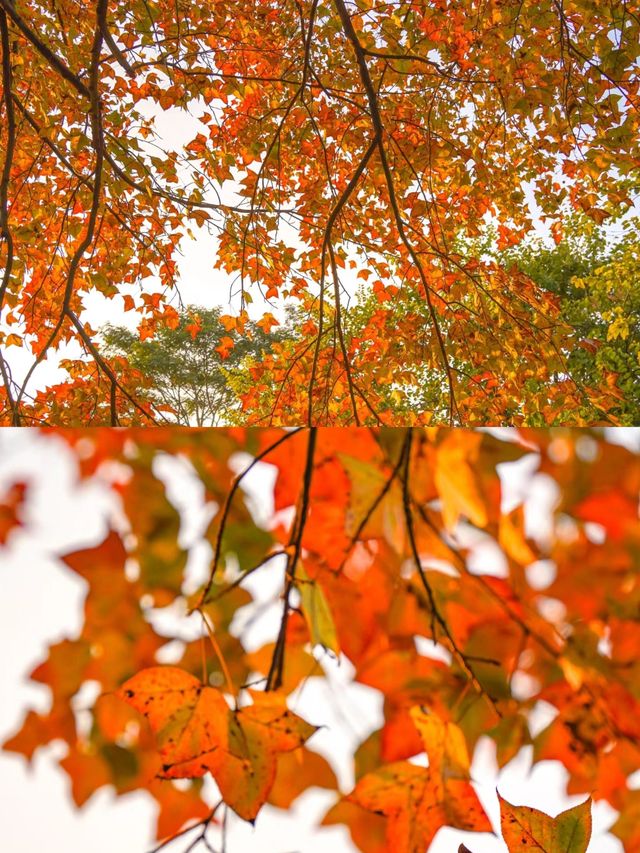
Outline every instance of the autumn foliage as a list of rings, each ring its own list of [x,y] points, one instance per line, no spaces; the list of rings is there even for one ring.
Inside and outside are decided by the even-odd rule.
[[[416,2],[228,0],[90,0],[0,0],[1,69],[0,272],[2,419],[6,424],[123,425],[163,422],[163,414],[136,396],[141,377],[120,361],[105,357],[92,318],[111,301],[135,319],[142,340],[179,323],[179,250],[192,232],[207,240],[222,304],[231,288],[230,329],[243,334],[251,316],[270,330],[288,303],[305,312],[300,338],[247,365],[250,384],[244,396],[245,422],[261,425],[370,425],[605,423],[618,398],[616,370],[593,388],[567,370],[567,357],[581,342],[552,298],[518,270],[464,251],[464,241],[495,227],[498,249],[516,245],[532,227],[534,210],[559,241],[566,211],[579,209],[598,224],[629,211],[637,187],[640,29],[638,4],[632,0],[420,0]],[[357,336],[345,322],[356,283],[365,284],[377,307]],[[426,411],[410,408],[416,365],[434,382],[434,397]],[[42,380],[46,360],[64,370],[54,381]],[[234,344],[230,335],[217,352],[223,360]],[[390,393],[404,404],[395,418]]]
[[[613,828],[628,853],[638,851],[638,797],[628,778],[640,768],[639,595],[638,579],[640,462],[637,454],[610,443],[597,431],[530,429],[497,434],[469,430],[427,429],[68,430],[47,436],[68,446],[77,461],[78,476],[113,491],[120,505],[102,542],[59,556],[65,566],[87,583],[81,634],[54,643],[30,677],[50,688],[51,704],[46,714],[30,711],[4,748],[28,756],[51,740],[68,745],[60,766],[68,774],[78,807],[107,784],[120,794],[143,788],[158,802],[157,838],[168,841],[191,821],[194,833],[172,844],[220,838],[226,810],[252,821],[266,804],[284,808],[314,785],[336,792],[323,825],[346,824],[356,847],[368,853],[424,853],[441,826],[489,833],[492,826],[475,790],[469,762],[481,736],[491,739],[500,768],[529,745],[535,761],[561,761],[568,773],[568,793],[583,795],[583,803],[554,818],[501,800],[502,833],[510,851],[584,853],[591,833],[590,799],[607,801],[621,814]],[[314,750],[314,739],[327,724],[322,705],[303,713],[300,697],[311,682],[333,683],[338,663],[383,699],[382,725],[354,747],[352,785],[339,785],[330,762]],[[168,458],[185,466],[200,485],[209,521],[198,542],[208,544],[208,557],[198,568],[180,536],[181,521],[157,465]],[[513,493],[505,506],[501,475],[525,457],[554,493],[548,530]],[[265,612],[255,593],[260,584],[276,582],[271,637],[257,648],[247,640],[249,626]],[[259,460],[276,476],[259,514],[245,491]],[[88,681],[100,686],[87,725],[78,728],[72,700]],[[4,520],[14,514],[24,491],[19,487],[2,499],[3,538],[17,535]],[[203,777],[214,779],[220,796],[215,805],[203,798]],[[551,712],[542,728],[532,722],[542,703]]]

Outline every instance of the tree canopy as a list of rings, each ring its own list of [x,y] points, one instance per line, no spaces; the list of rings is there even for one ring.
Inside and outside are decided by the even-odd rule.
[[[270,424],[373,424],[390,422],[383,406],[397,373],[397,343],[388,318],[398,303],[405,307],[399,334],[405,340],[421,337],[420,364],[438,378],[429,410],[409,411],[404,423],[523,424],[571,422],[615,421],[616,389],[584,383],[565,367],[573,334],[554,297],[516,269],[456,251],[460,236],[478,237],[491,223],[503,247],[520,241],[538,215],[559,236],[565,204],[598,221],[618,216],[631,207],[638,178],[640,16],[636,0],[473,0],[253,2],[79,0],[0,0],[2,67],[2,161],[0,195],[3,420],[7,423],[99,422],[106,407],[112,425],[157,417],[123,381],[123,366],[104,355],[88,318],[89,308],[111,299],[139,315],[141,336],[176,322],[179,250],[190,230],[211,234],[211,264],[236,300],[230,318],[240,333],[265,298],[276,321],[279,306],[301,300],[314,310],[295,353],[277,351],[254,367],[243,405],[250,421],[266,386],[279,388]],[[358,279],[365,280],[380,304],[363,339],[348,334],[346,294]],[[38,380],[46,359],[62,358],[69,379],[43,387]],[[21,345],[33,358],[24,375],[16,375],[10,354]],[[97,387],[98,405],[86,403]]]
[[[30,758],[43,744],[61,740],[68,748],[60,763],[79,807],[104,785],[120,794],[145,789],[158,803],[157,837],[173,850],[218,849],[228,820],[254,820],[266,803],[283,809],[315,785],[335,793],[322,825],[345,824],[357,848],[368,853],[424,853],[441,826],[488,833],[492,827],[472,784],[469,761],[481,737],[489,737],[501,768],[525,747],[533,747],[533,761],[556,760],[567,769],[569,793],[583,795],[582,804],[553,819],[529,807],[501,802],[503,836],[511,853],[543,848],[547,853],[584,853],[591,833],[589,797],[610,803],[620,814],[612,830],[628,853],[638,850],[638,795],[631,778],[640,768],[640,713],[638,583],[640,456],[610,442],[597,430],[535,429],[495,433],[456,429],[177,429],[67,430],[44,434],[70,448],[81,480],[102,485],[118,499],[103,539],[58,556],[65,568],[85,582],[84,621],[79,633],[53,642],[31,677],[51,690],[49,710],[27,712],[22,728],[3,745]],[[351,784],[338,783],[330,762],[315,750],[336,695],[339,668],[382,698],[381,725],[353,746]],[[187,467],[200,486],[204,526],[188,548],[181,536],[181,513],[168,497],[167,459]],[[531,518],[517,489],[506,502],[500,474],[525,458],[554,491],[548,524]],[[29,485],[17,484],[0,500],[0,539],[6,544],[18,525],[28,537]],[[257,513],[246,490],[260,460],[276,475]],[[311,682],[330,685],[328,703],[303,703]],[[269,636],[256,645],[249,640],[252,624],[271,617]],[[220,796],[212,803],[203,799],[203,777],[214,778]],[[260,598],[257,579],[276,590],[273,598]]]
[[[566,352],[566,374],[584,387],[609,387],[611,399],[608,415],[620,425],[640,424],[640,296],[637,289],[639,244],[636,220],[632,219],[612,235],[583,214],[566,217],[562,237],[556,242],[534,234],[516,246],[498,249],[497,233],[490,228],[482,238],[463,242],[461,249],[471,257],[489,257],[509,269],[516,267],[558,300],[559,310],[572,328],[572,348]],[[192,307],[182,311],[176,328],[162,327],[156,336],[140,341],[136,333],[124,327],[107,327],[101,330],[107,354],[119,357],[131,388],[143,400],[140,383],[148,382],[147,400],[160,412],[182,424],[269,423],[279,405],[282,390],[275,375],[267,375],[275,362],[291,364],[302,346],[314,306],[299,305],[268,334],[261,325],[249,321],[243,334],[236,330],[230,318],[220,316],[220,311]],[[407,329],[407,317],[419,309],[419,296],[392,300],[381,316],[378,296],[362,283],[353,297],[344,320],[345,334],[357,342],[362,354],[375,362],[375,342],[382,335],[388,338],[387,357],[370,381],[378,399],[378,413],[392,423],[406,423],[422,412],[432,412],[435,421],[446,417],[439,373],[422,360],[428,344],[428,329]],[[595,423],[602,417],[596,405],[583,402],[580,415],[586,423]],[[454,361],[460,370],[470,367],[461,354]],[[108,408],[102,407],[102,423],[108,423]],[[263,378],[257,389],[252,380],[257,373]],[[66,413],[59,413],[60,422],[67,424]],[[98,388],[87,400],[101,396]],[[536,385],[530,382],[530,400]]]

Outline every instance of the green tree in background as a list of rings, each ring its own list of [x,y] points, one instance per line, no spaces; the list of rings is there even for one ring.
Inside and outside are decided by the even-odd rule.
[[[132,369],[141,373],[148,385],[141,393],[144,398],[172,421],[181,425],[210,426],[232,423],[238,406],[238,382],[244,379],[240,368],[248,360],[255,362],[281,337],[277,330],[268,334],[255,323],[247,322],[243,336],[225,327],[220,310],[191,306],[179,312],[179,321],[174,327],[161,326],[154,337],[141,340],[136,332],[121,326],[106,325],[101,331],[105,354],[110,358],[125,358]]]
[[[482,237],[460,242],[457,249],[466,262],[473,258],[495,261],[503,265],[514,267],[557,298],[561,315],[574,334],[564,351],[568,376],[582,387],[593,388],[605,383],[618,395],[619,405],[610,413],[615,423],[622,425],[640,425],[640,240],[637,220],[629,220],[622,231],[617,232],[598,224],[583,214],[573,213],[564,220],[562,233],[557,242],[538,236],[501,251],[495,230],[489,228]],[[437,411],[437,401],[442,395],[442,379],[423,356],[420,325],[405,330],[407,317],[417,318],[420,308],[413,293],[400,293],[395,297],[397,310],[385,316],[385,327],[381,332],[393,350],[393,364],[402,363],[404,351],[407,370],[397,372],[397,381],[381,389],[388,410],[409,420],[411,411]],[[379,306],[374,294],[362,287],[349,316],[349,333],[366,347]],[[463,376],[471,370],[462,348],[451,366]],[[595,410],[582,413],[591,422],[600,421],[601,413]],[[534,390],[535,380],[531,379],[530,391]]]
[[[616,385],[620,392],[619,405],[611,414],[616,417],[620,425],[639,425],[640,421],[640,241],[637,221],[631,220],[622,233],[607,234],[606,229],[584,216],[575,214],[566,221],[562,238],[555,246],[547,246],[541,237],[501,253],[542,287],[558,296],[563,317],[575,331],[574,346],[567,354],[567,365],[573,379],[585,386],[594,386],[604,382]]]

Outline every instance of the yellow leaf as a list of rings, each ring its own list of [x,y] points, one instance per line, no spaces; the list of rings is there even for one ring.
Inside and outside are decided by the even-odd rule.
[[[480,434],[462,430],[449,431],[446,438],[437,447],[436,465],[434,480],[442,502],[442,513],[445,526],[450,531],[455,527],[460,516],[464,515],[474,524],[479,527],[484,527],[488,520],[487,511],[471,463],[475,462],[482,438]]]
[[[528,565],[536,560],[534,553],[526,541],[524,533],[524,508],[520,506],[510,513],[501,515],[499,533],[499,543],[507,555],[517,563],[524,566]]]

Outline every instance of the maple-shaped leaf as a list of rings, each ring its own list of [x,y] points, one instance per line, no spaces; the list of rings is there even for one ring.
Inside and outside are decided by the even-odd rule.
[[[228,743],[228,720],[229,708],[222,693],[217,689],[204,685],[196,678],[180,668],[171,666],[163,666],[144,669],[124,683],[116,694],[146,717],[156,737],[162,764],[162,776],[166,778],[192,778],[201,776],[218,767]]]
[[[18,753],[24,755],[30,762],[37,748],[56,739],[61,739],[71,744],[76,738],[75,718],[70,708],[62,706],[56,708],[46,715],[42,715],[32,710],[28,712],[19,731],[1,745],[4,750]]]
[[[225,360],[229,357],[234,347],[234,343],[233,339],[228,336],[223,336],[220,341],[220,344],[214,350],[220,354],[221,359]]]
[[[491,832],[491,825],[469,781],[469,761],[463,734],[455,724],[447,722],[419,707],[413,707],[411,716],[422,737],[429,760],[428,769],[406,761],[397,762],[382,767],[362,777],[347,799],[370,811],[387,816],[387,841],[388,849],[404,853],[424,853],[440,828],[445,825],[464,830]]]
[[[512,805],[499,796],[501,815],[501,827],[504,840],[511,853],[528,853],[528,851],[544,851],[544,853],[586,853],[591,835],[592,826],[590,798],[583,803],[561,813],[554,818],[539,810],[529,807]]]
[[[273,327],[279,325],[279,321],[270,313],[265,313],[260,320],[256,322],[256,325],[263,330],[266,334],[270,333]]]
[[[285,697],[280,694],[251,691],[253,702],[230,715],[228,754],[214,775],[225,802],[246,820],[253,820],[268,796],[275,781],[278,754],[292,751],[303,745],[317,729],[287,709]]]
[[[226,804],[245,820],[253,820],[266,800],[275,780],[278,754],[291,751],[303,745],[316,729],[289,710],[284,695],[250,691],[254,703],[232,712],[220,691],[204,684],[184,670],[170,665],[143,670],[123,684],[117,694],[146,717],[155,735],[162,764],[161,778],[198,778],[211,771]]]

